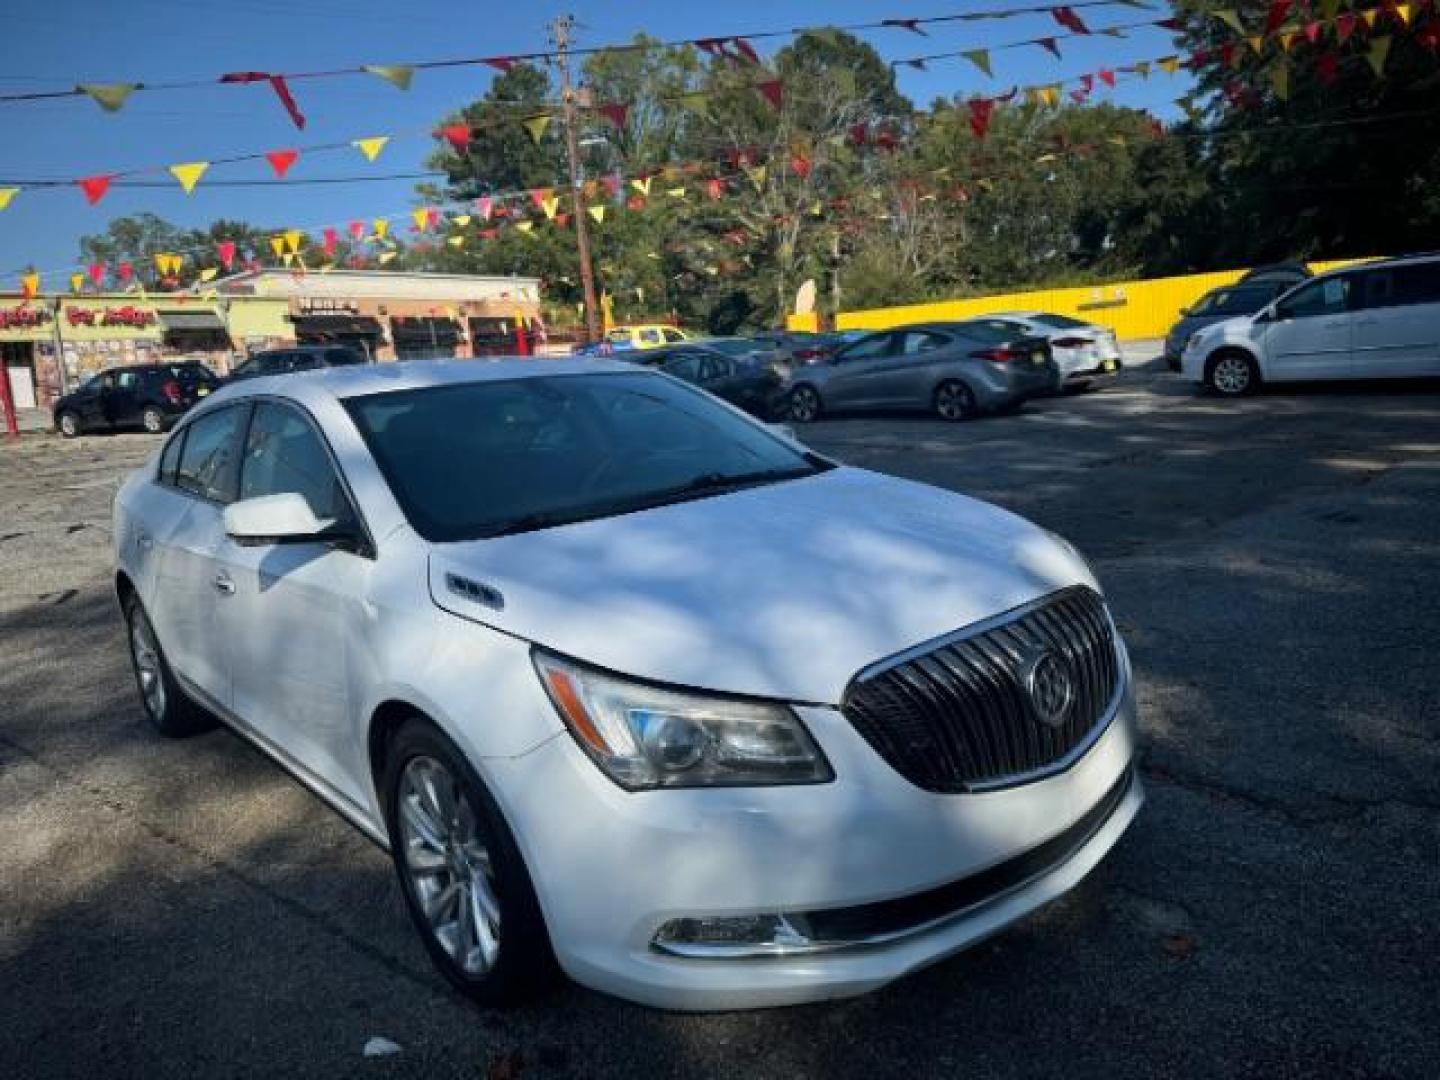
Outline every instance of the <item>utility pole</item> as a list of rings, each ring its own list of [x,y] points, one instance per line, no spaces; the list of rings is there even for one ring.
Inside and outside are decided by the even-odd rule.
[[[574,91],[572,87],[568,51],[575,20],[571,14],[554,18],[551,28],[561,82],[562,112],[574,209],[575,228],[585,311],[587,341],[594,341],[600,338],[599,313],[590,254],[587,213],[582,182]]]

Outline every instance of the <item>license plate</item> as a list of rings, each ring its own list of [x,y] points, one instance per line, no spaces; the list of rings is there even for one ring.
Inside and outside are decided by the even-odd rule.
[[[1106,359],[1102,365],[1102,370],[1107,373],[1114,372],[1117,368],[1117,364],[1115,360],[1111,359]]]
[[[196,397],[202,397],[206,396],[210,393],[210,389],[206,387],[201,387],[196,389]]]
[[[1044,363],[1045,359],[1045,355],[1043,351],[1034,351],[1031,355],[1031,360],[1033,364],[1039,365]]]

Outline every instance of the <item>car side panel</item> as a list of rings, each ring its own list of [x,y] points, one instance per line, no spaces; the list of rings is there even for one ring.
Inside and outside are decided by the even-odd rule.
[[[1356,378],[1402,378],[1440,375],[1440,304],[1422,303],[1364,309],[1354,314],[1354,374]]]
[[[145,524],[154,545],[152,590],[146,606],[163,650],[176,672],[219,704],[229,707],[231,695],[230,650],[220,637],[216,591],[217,553],[225,538],[221,506],[156,485],[155,505],[166,502],[165,509],[152,510],[154,517]]]

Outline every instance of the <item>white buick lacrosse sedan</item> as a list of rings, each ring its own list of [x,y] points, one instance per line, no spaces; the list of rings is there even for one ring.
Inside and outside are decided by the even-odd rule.
[[[390,853],[410,912],[434,962],[455,985],[482,1002],[505,1003],[537,988],[557,966],[581,983],[638,1001],[683,1010],[773,1005],[858,994],[977,942],[1074,886],[1121,836],[1143,800],[1134,769],[1134,708],[1128,657],[1090,570],[1068,543],[998,508],[925,486],[837,465],[687,384],[617,362],[589,361],[387,364],[256,379],[224,389],[186,416],[151,462],[125,483],[115,503],[116,582],[145,711],[162,734],[181,735],[223,719]]]

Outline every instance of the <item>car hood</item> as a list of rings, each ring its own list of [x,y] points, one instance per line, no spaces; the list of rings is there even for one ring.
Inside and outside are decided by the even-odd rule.
[[[796,702],[837,703],[854,673],[877,660],[1075,583],[1095,584],[1085,564],[1068,545],[1015,515],[968,497],[855,469],[838,468],[816,476],[569,526],[432,548],[429,585],[435,602],[446,610],[599,667],[661,682]]]

